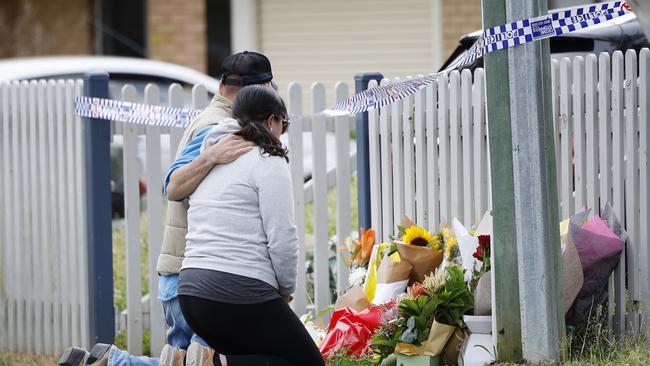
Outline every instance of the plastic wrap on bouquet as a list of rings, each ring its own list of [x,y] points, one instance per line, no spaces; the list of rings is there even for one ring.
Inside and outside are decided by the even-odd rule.
[[[411,264],[413,268],[410,274],[410,279],[409,284],[417,282],[423,282],[425,276],[435,271],[442,262],[443,256],[441,252],[435,249],[431,248],[412,245],[396,242],[397,248],[401,259]]]
[[[413,344],[403,343],[398,343],[396,346],[395,351],[400,354],[412,356],[416,355],[435,356],[439,356],[457,327],[439,323],[435,319],[431,326],[429,334],[426,340],[419,346]]]
[[[570,222],[568,240],[574,244],[579,255],[584,275],[584,283],[573,304],[566,315],[566,323],[570,325],[578,325],[588,317],[589,313],[605,300],[607,296],[606,290],[609,278],[619,262],[622,251],[627,238],[627,234],[613,211],[611,206],[608,202],[603,210],[602,216],[606,221],[594,216],[585,223],[579,222]]]
[[[565,315],[573,304],[579,293],[584,283],[584,277],[582,265],[576,248],[573,242],[568,242],[565,247],[562,253],[563,273],[564,309]]]
[[[348,349],[348,354],[357,357],[361,357],[368,351],[371,339],[374,333],[387,319],[385,319],[388,310],[395,306],[394,304],[387,304],[383,306],[375,306],[360,312],[357,312],[349,308],[344,308],[334,311],[330,323],[327,333],[320,346],[321,354],[326,357],[331,354],[344,349]]]
[[[492,303],[491,270],[481,276],[474,291],[474,308],[473,315],[491,315],[492,311]]]
[[[368,300],[372,302],[374,298],[377,285],[377,273],[380,263],[381,265],[382,253],[387,247],[391,245],[390,243],[381,243],[383,244],[374,245],[372,249],[368,268],[368,272],[364,286],[364,291]]]

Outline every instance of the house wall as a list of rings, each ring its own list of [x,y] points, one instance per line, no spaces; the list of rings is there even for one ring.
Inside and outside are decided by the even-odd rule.
[[[91,2],[87,0],[1,0],[0,5],[0,58],[46,55],[73,55],[93,53],[94,34],[90,16],[91,12]]]
[[[187,66],[202,72],[207,72],[207,41],[206,18],[206,0],[149,0],[147,4],[148,18],[148,37],[149,57],[155,59]]]

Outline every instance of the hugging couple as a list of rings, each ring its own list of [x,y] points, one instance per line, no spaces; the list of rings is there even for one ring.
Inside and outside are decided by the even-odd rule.
[[[279,139],[289,126],[287,109],[275,86],[268,57],[256,52],[243,51],[224,59],[219,91],[209,105],[186,129],[175,160],[165,178],[164,187],[169,203],[161,253],[158,260],[159,294],[168,327],[167,342],[159,358],[134,357],[112,345],[96,344],[89,352],[72,346],[61,357],[58,364],[75,366],[162,365],[300,366],[325,365],[322,356],[301,322],[288,305],[295,290],[298,239],[294,219],[292,185],[288,164],[288,152]]]

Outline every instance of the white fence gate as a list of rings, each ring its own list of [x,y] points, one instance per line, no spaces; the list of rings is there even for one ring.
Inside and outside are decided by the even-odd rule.
[[[86,249],[84,208],[82,123],[73,113],[72,97],[81,94],[81,81],[0,84],[0,133],[2,209],[0,219],[1,256],[0,321],[0,349],[56,355],[71,344],[88,346],[87,321]],[[649,195],[648,146],[650,51],[642,50],[638,63],[636,53],[593,56],[552,63],[557,166],[561,216],[566,217],[584,206],[599,208],[607,200],[611,201],[630,234],[627,250],[611,283],[612,324],[619,330],[648,331],[642,323],[643,304],[650,304],[650,278],[648,266]],[[456,217],[468,225],[475,224],[490,206],[489,168],[483,70],[454,72],[407,99],[369,114],[372,224],[380,238],[386,239],[404,214],[426,227],[437,228],[440,222]],[[326,106],[324,85],[317,83],[310,88],[312,112],[303,112],[304,97],[301,85],[290,84],[287,101],[290,114],[296,116],[288,135],[300,247],[298,287],[294,308],[299,313],[329,306],[329,260],[328,221],[336,220],[336,235],[340,240],[350,233],[350,176],[356,166],[350,156],[350,117],[340,117],[330,122],[312,115]],[[162,155],[160,142],[170,138],[169,154],[175,153],[182,130],[116,124],[115,132],[123,134],[124,148],[126,270],[128,315],[123,324],[128,330],[128,350],[135,354],[142,353],[142,328],[151,328],[151,353],[157,354],[165,341],[161,309],[156,292],[155,262],[162,237],[164,199],[158,185],[172,157]],[[141,296],[140,227],[140,202],[138,198],[137,141],[141,134],[146,141],[147,214],[149,295],[143,303]],[[122,99],[155,104],[159,103],[159,90],[151,84],[140,97],[130,85],[123,89]],[[304,131],[313,131],[309,140],[313,150],[312,180],[303,186]],[[305,259],[307,250],[314,250],[314,306],[307,301]],[[336,134],[336,171],[326,169],[326,130]],[[184,95],[181,87],[173,84],[169,91],[169,106],[183,106]],[[192,92],[193,107],[203,108],[208,101],[204,87],[196,87]],[[306,237],[305,206],[313,200],[313,238]],[[345,267],[338,261],[337,291],[345,290],[347,280]],[[327,190],[336,185],[336,212],[328,212]],[[344,83],[336,86],[337,99],[343,99],[350,92]]]

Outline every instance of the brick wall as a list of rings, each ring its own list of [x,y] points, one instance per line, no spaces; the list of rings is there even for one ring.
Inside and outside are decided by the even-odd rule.
[[[0,57],[12,57],[50,55],[93,54],[93,28],[89,21],[90,8],[91,2],[86,0],[1,0],[0,5]]]
[[[180,64],[191,67],[202,72],[207,72],[207,52],[206,15],[205,0],[149,0],[147,4],[148,8],[148,26],[149,58]]]
[[[481,29],[482,23],[481,0],[465,0],[461,1],[453,0],[442,0],[443,38],[443,58],[446,59],[457,46],[459,38],[465,34]]]

